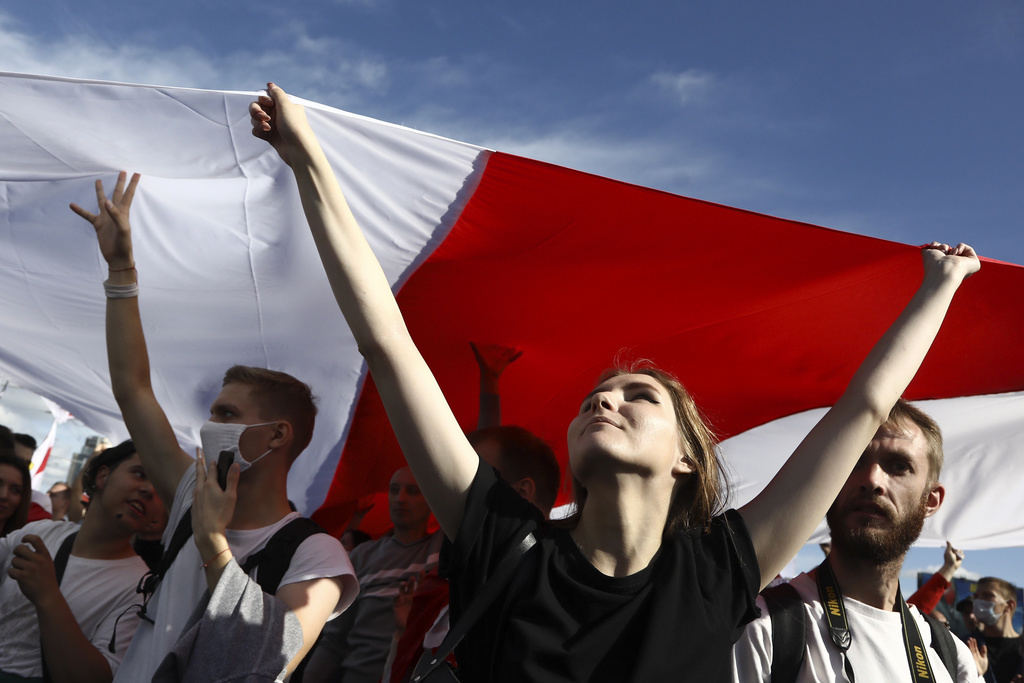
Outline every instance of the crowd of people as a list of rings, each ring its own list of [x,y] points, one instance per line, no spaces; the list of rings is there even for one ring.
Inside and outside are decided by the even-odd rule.
[[[714,436],[681,382],[645,360],[614,367],[597,380],[568,426],[568,472],[576,506],[566,519],[549,518],[560,486],[560,469],[551,447],[525,428],[501,424],[498,380],[518,355],[514,349],[472,345],[481,373],[479,429],[465,435],[406,329],[391,289],[351,212],[301,107],[274,84],[250,108],[254,135],[267,141],[291,169],[333,293],[373,377],[409,466],[394,472],[387,492],[392,531],[376,540],[359,534],[358,517],[339,540],[293,510],[285,491],[288,469],[311,441],[317,410],[310,386],[280,371],[240,366],[229,368],[200,433],[203,448],[195,459],[181,448],[154,392],[139,307],[129,210],[141,179],[121,173],[109,198],[97,180],[95,213],[73,203],[70,208],[92,224],[107,270],[106,336],[112,391],[132,440],[97,454],[77,481],[42,494],[48,513],[33,522],[31,477],[14,435],[0,431],[0,681],[422,681],[456,670],[463,681],[856,680],[1021,681],[1022,644],[1012,625],[1017,591],[1001,578],[981,579],[967,612],[978,620],[964,643],[930,615],[963,555],[950,545],[935,585],[904,601],[898,584],[904,555],[943,501],[941,429],[929,416],[900,398],[928,351],[960,283],[981,267],[970,246],[934,243],[922,250],[924,276],[919,289],[858,369],[846,390],[761,493],[739,510],[726,508],[727,483]],[[775,579],[825,516],[832,533],[831,550],[819,568],[785,582]]]

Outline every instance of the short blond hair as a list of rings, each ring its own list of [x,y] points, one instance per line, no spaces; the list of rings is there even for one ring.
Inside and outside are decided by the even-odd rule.
[[[287,421],[292,426],[293,438],[292,446],[289,456],[292,461],[306,448],[312,439],[317,411],[316,400],[309,386],[287,373],[256,367],[236,365],[225,372],[222,386],[235,383],[250,387],[251,396],[258,405],[261,418],[266,420],[281,419]]]

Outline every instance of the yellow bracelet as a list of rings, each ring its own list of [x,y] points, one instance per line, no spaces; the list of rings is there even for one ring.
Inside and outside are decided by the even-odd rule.
[[[216,554],[209,562],[203,564],[203,568],[204,570],[208,568],[210,564],[220,556],[226,552],[230,551],[230,546],[221,551]]]

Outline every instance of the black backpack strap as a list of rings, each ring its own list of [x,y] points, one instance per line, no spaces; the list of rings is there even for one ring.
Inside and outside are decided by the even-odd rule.
[[[520,565],[520,561],[527,552],[536,545],[537,539],[533,532],[537,529],[537,522],[531,519],[526,522],[514,538],[514,542],[480,590],[450,629],[435,653],[424,652],[414,669],[411,678],[411,683],[418,683],[431,672],[441,666],[470,629],[482,616],[512,579]]]
[[[256,579],[265,593],[275,595],[297,549],[307,538],[315,534],[327,532],[315,522],[305,517],[299,517],[287,523],[273,535],[262,549],[249,555],[239,567],[248,575],[254,568],[258,568]]]
[[[53,559],[58,586],[62,581],[75,539],[76,539],[78,532],[76,531],[65,538],[62,542],[56,554]]]
[[[65,537],[53,558],[54,567],[58,586],[59,587],[62,581],[75,539],[78,533],[77,531]],[[45,683],[50,683],[51,679],[46,661],[45,654],[40,643],[40,653],[42,664],[42,678]]]
[[[806,647],[806,616],[803,606],[804,602],[795,588],[790,583],[783,583],[760,592],[769,611],[772,629],[772,650],[771,679],[772,683],[794,683],[803,663]]]
[[[952,680],[957,681],[957,658],[955,645],[950,631],[936,618],[930,614],[922,613],[931,630],[932,637],[931,646],[939,655]]]
[[[191,505],[184,512],[167,547],[164,551],[158,564],[158,568],[154,573],[159,575],[160,580],[164,576],[180,551],[185,545],[191,537],[193,533],[191,513]]]
[[[155,568],[145,574],[140,581],[136,591],[143,595],[143,602],[139,612],[140,618],[153,623],[152,618],[147,615],[147,608],[149,599],[153,594],[181,550],[191,537],[193,532],[191,520],[191,505],[184,512],[174,532],[168,545],[164,550]]]

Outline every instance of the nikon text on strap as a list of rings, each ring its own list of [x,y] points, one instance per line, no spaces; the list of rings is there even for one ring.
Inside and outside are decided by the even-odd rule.
[[[845,670],[850,683],[855,683],[853,668],[847,655],[853,636],[846,617],[846,612],[839,586],[831,569],[829,560],[827,558],[816,570],[818,590],[831,638],[842,654]],[[903,639],[913,682],[933,682],[934,678],[927,652],[922,640],[916,621],[902,597],[901,591],[897,585],[896,603],[893,610],[900,612],[902,625]]]

